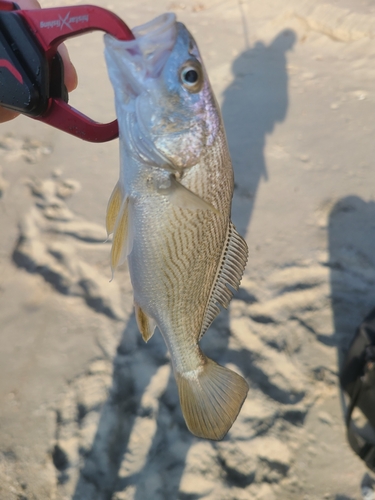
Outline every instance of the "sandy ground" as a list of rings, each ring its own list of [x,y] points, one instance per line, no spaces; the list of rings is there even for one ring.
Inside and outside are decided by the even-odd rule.
[[[371,0],[270,0],[130,1],[92,2],[115,11],[132,27],[166,11],[175,11],[196,37],[223,112],[237,181],[233,202],[233,222],[249,243],[250,257],[242,285],[229,310],[220,315],[202,342],[208,355],[245,375],[251,388],[238,420],[222,443],[212,443],[191,436],[185,428],[164,344],[158,334],[145,346],[138,333],[132,310],[132,295],[126,268],[120,269],[112,283],[103,223],[107,200],[116,181],[118,169],[118,142],[91,145],[23,117],[0,127],[0,496],[1,500],[241,500],[245,499],[282,500],[372,500],[375,496],[363,496],[360,488],[372,481],[363,464],[347,446],[337,379],[338,365],[358,323],[375,304],[374,118],[375,114],[375,8]],[[80,75],[80,87],[71,95],[71,103],[103,122],[113,117],[112,93],[104,66],[102,35],[89,35],[70,41],[69,48]],[[41,3],[46,7],[64,4],[51,0]]]

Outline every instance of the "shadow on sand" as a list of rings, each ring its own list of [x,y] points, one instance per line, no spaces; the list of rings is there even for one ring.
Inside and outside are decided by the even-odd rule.
[[[110,397],[104,406],[91,450],[84,458],[73,500],[126,498],[127,491],[137,500],[172,500],[188,498],[180,490],[180,482],[185,469],[187,454],[192,443],[199,441],[188,432],[181,414],[175,382],[171,374],[158,400],[159,405],[154,416],[152,408],[147,411],[142,403],[142,398],[156,374],[169,363],[165,347],[160,334],[156,333],[146,346],[141,339],[133,315],[126,326],[114,363],[113,384]],[[260,42],[240,55],[233,63],[234,82],[225,90],[222,110],[234,167],[236,183],[233,205],[233,221],[240,233],[244,234],[251,220],[255,197],[261,178],[267,179],[267,169],[264,156],[266,136],[272,133],[275,123],[282,122],[285,118],[288,106],[288,78],[286,68],[286,55],[295,43],[295,33],[289,30],[281,32],[268,46]],[[208,332],[202,342],[202,347],[206,354],[222,364],[229,362],[236,364],[245,375],[249,375],[246,363],[227,350],[230,331],[228,313],[224,310],[214,322],[214,337]],[[152,439],[143,455],[142,461],[134,465],[134,473],[122,470],[124,458],[129,452],[129,443],[135,441],[132,437],[139,422],[148,418],[150,429],[156,417],[156,426],[151,429]],[[240,290],[237,297],[242,300],[249,301],[253,300],[245,290]]]
[[[375,296],[374,292],[375,278],[375,202],[366,202],[356,196],[349,196],[337,201],[330,214],[329,227],[329,257],[332,307],[334,316],[335,341],[338,351],[339,368],[341,367],[343,360],[356,329],[364,318],[375,305]]]
[[[375,202],[366,202],[356,196],[348,196],[338,201],[331,211],[329,222],[329,258],[332,308],[334,317],[334,336],[332,340],[338,351],[338,368],[341,367],[352,339],[358,326],[375,305]],[[353,451],[353,463],[358,460]],[[362,485],[366,481],[367,473],[362,479]],[[357,483],[361,483],[360,476]],[[345,496],[337,498],[346,498]]]

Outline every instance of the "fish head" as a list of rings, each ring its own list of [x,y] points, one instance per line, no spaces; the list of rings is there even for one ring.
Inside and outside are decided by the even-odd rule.
[[[152,21],[133,30],[135,41],[119,41],[108,35],[105,35],[107,68],[115,91],[116,109],[119,122],[120,136],[131,145],[133,152],[137,152],[146,160],[179,172],[197,164],[205,153],[208,147],[212,145],[219,130],[221,117],[198,47],[193,37],[182,23],[177,22],[174,14],[165,14]]]

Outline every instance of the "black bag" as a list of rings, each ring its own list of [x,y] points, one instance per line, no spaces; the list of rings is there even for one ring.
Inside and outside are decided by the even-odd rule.
[[[350,401],[346,413],[346,417],[347,437],[350,445],[354,451],[366,464],[371,470],[375,472],[375,440],[363,435],[352,421],[352,414],[355,407],[359,408],[367,419],[375,434],[375,310],[374,308],[361,324],[357,330],[346,356],[340,374],[340,383],[343,390],[348,394]]]

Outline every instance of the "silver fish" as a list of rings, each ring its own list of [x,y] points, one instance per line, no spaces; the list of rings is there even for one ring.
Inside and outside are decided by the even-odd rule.
[[[113,233],[111,260],[112,270],[127,259],[134,292],[135,313],[139,329],[145,341],[149,340],[158,325],[170,353],[182,410],[188,429],[197,436],[215,440],[223,439],[235,420],[248,393],[248,385],[242,377],[205,356],[199,346],[199,341],[220,311],[220,307],[227,308],[232,296],[231,289],[238,289],[248,256],[247,245],[237,232],[230,219],[233,190],[233,172],[220,111],[212,90],[196,43],[184,25],[177,22],[174,14],[165,14],[146,24],[134,29],[135,40],[123,42],[105,35],[105,53],[109,76],[115,92],[115,101],[120,133],[120,178],[109,200],[106,222],[108,234]]]

